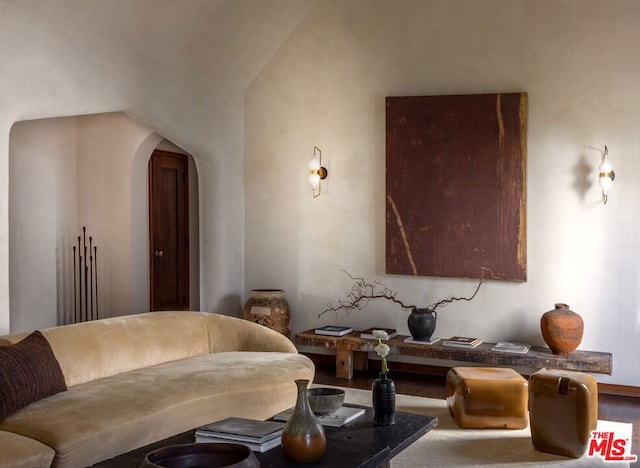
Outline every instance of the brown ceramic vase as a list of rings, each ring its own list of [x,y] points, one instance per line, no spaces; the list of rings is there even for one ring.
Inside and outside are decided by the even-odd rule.
[[[295,381],[297,388],[297,399],[294,411],[283,430],[281,441],[283,453],[287,459],[295,463],[312,463],[319,460],[324,454],[326,446],[326,436],[323,428],[311,409],[308,399],[307,388],[310,380],[299,379]]]
[[[561,355],[566,355],[571,353],[580,345],[584,330],[584,325],[583,320],[580,315],[570,310],[567,304],[557,303],[554,309],[543,314],[541,318],[541,329],[544,340],[554,354]]]
[[[279,332],[290,339],[291,325],[291,312],[290,307],[284,295],[284,291],[277,289],[255,289],[251,291],[251,295],[245,304],[243,311],[243,315],[244,319],[258,323]]]

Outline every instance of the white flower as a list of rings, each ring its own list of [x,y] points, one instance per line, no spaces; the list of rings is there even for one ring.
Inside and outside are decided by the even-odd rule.
[[[382,330],[373,330],[372,333],[374,337],[380,340],[384,340],[388,339],[388,334],[386,331]]]
[[[376,353],[383,358],[384,358],[388,355],[390,351],[390,347],[386,344],[382,343],[383,344],[378,344],[375,348]]]

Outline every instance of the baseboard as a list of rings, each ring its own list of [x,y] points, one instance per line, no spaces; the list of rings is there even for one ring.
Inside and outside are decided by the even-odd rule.
[[[640,398],[640,387],[603,383],[598,383],[598,392],[601,394],[630,397]]]
[[[397,362],[393,363],[394,372],[400,372],[410,374],[445,376],[450,367],[433,366],[411,363]],[[598,393],[605,395],[622,396],[627,397],[640,398],[640,387],[620,385],[607,383],[598,383]],[[335,355],[327,354],[303,353],[308,357],[317,365],[331,365],[335,366]],[[380,360],[368,360],[369,369],[376,370],[380,369]]]

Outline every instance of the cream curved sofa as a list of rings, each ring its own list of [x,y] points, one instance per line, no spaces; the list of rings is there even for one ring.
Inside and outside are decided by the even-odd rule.
[[[281,334],[260,325],[233,317],[203,312],[155,312],[67,325],[41,330],[59,363],[68,389],[37,401],[10,415],[0,423],[0,467],[84,467],[209,422],[232,416],[265,419],[295,404],[296,396],[295,379],[314,379],[314,365],[308,358],[297,353],[295,346]],[[0,337],[0,345],[14,344],[29,334]]]

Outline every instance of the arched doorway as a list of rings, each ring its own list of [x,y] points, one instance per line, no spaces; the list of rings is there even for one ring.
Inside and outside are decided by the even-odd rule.
[[[134,313],[144,312],[154,309],[165,309],[169,308],[179,310],[183,308],[170,306],[157,308],[153,306],[151,298],[152,288],[151,273],[151,265],[155,250],[151,250],[151,232],[152,228],[149,221],[150,205],[149,166],[152,155],[155,151],[181,154],[185,156],[187,162],[188,210],[187,214],[188,224],[187,230],[188,234],[188,271],[186,275],[188,279],[187,301],[185,302],[190,310],[198,310],[200,305],[200,261],[199,238],[199,191],[197,167],[194,158],[184,150],[159,135],[154,133],[140,146],[133,161],[132,174],[132,223],[133,227],[132,244],[132,288],[139,292],[134,295],[132,307]]]
[[[149,311],[149,249],[147,165],[151,154],[157,148],[177,148],[152,129],[136,121],[122,111],[104,114],[55,118],[18,122],[12,128],[9,139],[9,300],[10,304],[9,329],[11,333],[64,324],[73,320],[73,248],[85,225],[100,249],[100,318]],[[191,308],[199,308],[199,227],[198,178],[194,159],[188,155],[189,166],[190,234],[190,286],[189,295]]]
[[[189,210],[188,159],[186,154],[155,149],[151,156],[149,164],[149,225],[150,279],[150,311],[172,310],[189,310]]]

